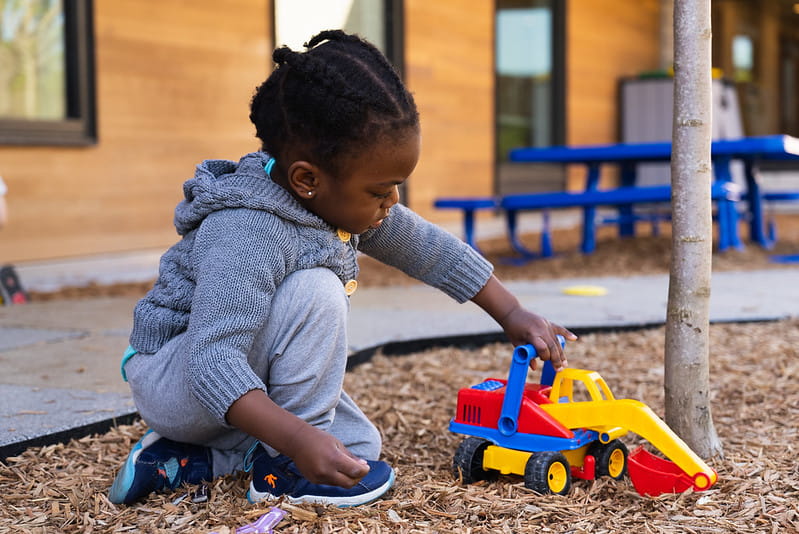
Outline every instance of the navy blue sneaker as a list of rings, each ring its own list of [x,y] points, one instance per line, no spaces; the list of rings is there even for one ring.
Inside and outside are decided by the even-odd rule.
[[[259,447],[252,461],[252,479],[247,497],[251,503],[283,497],[291,504],[306,503],[330,504],[340,507],[350,507],[369,503],[380,497],[392,487],[395,479],[395,473],[387,463],[380,461],[368,461],[370,471],[358,484],[348,489],[331,485],[313,484],[301,475],[291,458],[284,455],[271,457],[263,448]]]
[[[109,500],[116,504],[130,504],[154,492],[175,489],[184,483],[195,484],[212,479],[210,450],[205,447],[177,442],[162,437],[149,429],[135,445],[116,477],[109,491]]]

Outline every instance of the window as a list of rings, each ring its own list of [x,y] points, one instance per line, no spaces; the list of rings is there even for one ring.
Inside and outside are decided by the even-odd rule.
[[[356,33],[367,39],[383,52],[401,73],[402,71],[402,39],[403,33],[402,0],[274,0],[274,33],[277,46],[285,45],[295,50],[302,50],[304,42],[320,31],[330,29],[341,29],[351,33]]]
[[[91,0],[0,0],[0,143],[32,145],[84,145],[96,142],[94,87],[92,10]]]
[[[564,125],[565,110],[564,97],[564,3],[556,0],[497,0],[495,24],[496,129],[496,158],[498,165],[498,188],[500,193],[513,192],[515,183],[524,177],[528,192],[531,179],[540,182],[553,181],[558,182],[563,179],[562,172],[549,168],[539,175],[530,165],[508,163],[509,149],[525,146],[547,146],[563,144],[565,138]]]
[[[752,82],[754,78],[753,72],[754,66],[754,48],[752,38],[746,35],[737,35],[732,38],[732,50],[733,78],[735,82]]]

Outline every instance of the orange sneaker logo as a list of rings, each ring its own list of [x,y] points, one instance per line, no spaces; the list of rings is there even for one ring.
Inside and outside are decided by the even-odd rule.
[[[264,477],[264,480],[273,488],[275,488],[275,484],[277,480],[276,476],[270,473]]]

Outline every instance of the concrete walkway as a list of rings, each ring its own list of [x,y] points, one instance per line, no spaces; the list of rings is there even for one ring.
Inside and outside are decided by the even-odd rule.
[[[119,376],[119,359],[127,344],[135,298],[100,298],[79,300],[45,302],[0,308],[0,459],[17,453],[29,446],[46,444],[105,430],[115,422],[130,422],[136,414],[126,385]],[[391,352],[407,352],[447,340],[456,342],[501,339],[500,328],[473,303],[460,305],[435,290],[422,285],[396,288],[360,288],[351,299],[350,349],[354,359],[363,359],[381,346]],[[623,278],[609,277],[508,283],[509,288],[531,309],[560,324],[579,331],[664,323],[669,279],[666,275]],[[799,267],[749,272],[714,273],[711,302],[712,322],[780,319],[799,316]],[[608,291],[604,296],[574,296],[563,293],[563,288],[588,284],[602,287]]]

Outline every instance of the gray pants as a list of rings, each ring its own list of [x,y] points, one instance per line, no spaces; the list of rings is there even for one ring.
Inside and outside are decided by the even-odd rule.
[[[270,315],[257,335],[248,356],[249,365],[263,381],[270,397],[275,403],[313,425],[334,435],[358,457],[375,461],[380,456],[381,440],[380,433],[342,389],[348,352],[346,330],[349,303],[340,280],[329,269],[317,268],[291,273],[277,289],[272,302]],[[241,470],[246,452],[256,442],[254,438],[231,426],[218,423],[198,401],[188,387],[186,376],[185,335],[181,334],[171,340],[154,355],[137,354],[126,363],[125,369],[137,409],[145,422],[157,433],[172,440],[204,445],[212,449],[214,474],[218,476]]]

